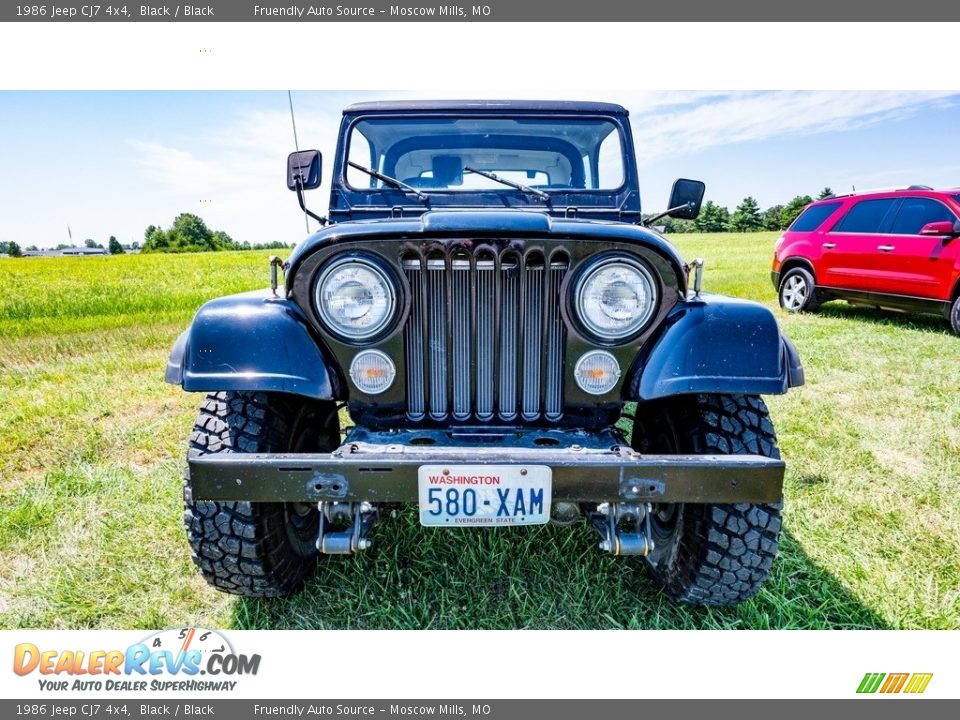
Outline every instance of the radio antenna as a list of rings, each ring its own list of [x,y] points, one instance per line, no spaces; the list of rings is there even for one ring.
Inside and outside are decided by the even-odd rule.
[[[292,92],[288,89],[288,98],[290,113],[296,151],[299,152],[299,146],[295,119],[294,108],[292,100]],[[305,209],[304,216],[307,234],[310,232],[309,223],[309,218]]]

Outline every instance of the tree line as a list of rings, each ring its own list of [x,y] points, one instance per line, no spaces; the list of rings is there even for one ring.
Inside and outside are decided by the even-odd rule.
[[[174,253],[249,250],[285,249],[295,246],[278,241],[252,244],[246,241],[242,243],[233,240],[226,232],[209,228],[201,217],[191,213],[181,213],[174,220],[172,225],[167,230],[151,224],[146,228],[141,253]]]
[[[671,218],[665,218],[657,223],[664,226],[665,232],[670,233],[702,232],[706,233],[729,232],[746,232],[766,230],[778,231],[786,229],[796,218],[806,206],[815,200],[808,195],[797,195],[785,205],[775,205],[763,210],[752,196],[746,197],[731,214],[729,209],[709,201],[702,206],[700,214],[695,220],[679,220]],[[825,187],[819,194],[817,199],[823,199],[834,194],[831,188]]]
[[[226,232],[209,228],[200,216],[189,213],[180,213],[169,228],[164,229],[155,225],[149,225],[145,230],[143,243],[133,242],[128,248],[145,253],[171,253],[286,249],[294,247],[295,243],[288,244],[278,241],[262,243],[236,242]],[[106,249],[110,254],[124,254],[127,249],[113,236],[109,236],[106,247],[92,239],[86,239],[81,247]],[[0,255],[8,255],[12,257],[22,257],[24,251],[16,241],[0,241]],[[61,250],[79,247],[73,244],[58,244],[55,249]],[[36,244],[26,247],[26,251],[38,251]]]

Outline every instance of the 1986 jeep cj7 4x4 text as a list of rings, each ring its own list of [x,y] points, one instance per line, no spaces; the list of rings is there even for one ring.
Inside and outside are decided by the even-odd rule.
[[[700,263],[692,275],[670,243],[643,225],[632,137],[626,110],[610,104],[555,102],[393,102],[354,105],[344,112],[332,175],[329,222],[299,245],[285,264],[285,286],[213,300],[203,306],[173,349],[166,379],[188,391],[207,391],[190,441],[185,518],[196,563],[206,580],[224,591],[251,596],[280,596],[294,590],[317,566],[317,555],[363,551],[385,505],[418,502],[421,525],[453,529],[587,521],[600,533],[602,551],[644,557],[655,582],[677,601],[728,605],[752,596],[766,578],[777,551],[784,466],[761,394],[784,392],[804,381],[797,353],[764,306],[699,292]],[[305,150],[289,156],[287,181],[307,213],[302,192],[320,185],[320,153]],[[672,217],[695,218],[703,196],[703,183],[678,179],[669,204]],[[342,438],[337,408],[344,402],[355,425]],[[625,408],[632,410],[632,431],[623,432]]]

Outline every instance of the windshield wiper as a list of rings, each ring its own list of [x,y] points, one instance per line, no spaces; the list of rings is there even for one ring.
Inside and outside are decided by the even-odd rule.
[[[534,195],[548,203],[551,200],[549,194],[534,188],[502,178],[491,172],[476,169],[468,166],[464,166],[463,170],[472,173],[477,174],[490,179],[494,181]]]
[[[370,176],[396,188],[403,190],[416,196],[423,201],[429,201],[429,196],[415,188],[397,179],[383,174],[375,170],[363,166],[349,160],[348,165]]]

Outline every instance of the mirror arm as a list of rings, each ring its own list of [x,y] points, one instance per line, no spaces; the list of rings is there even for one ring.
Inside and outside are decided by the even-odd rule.
[[[654,222],[664,217],[668,216],[672,213],[685,208],[690,208],[694,206],[694,202],[686,202],[688,203],[675,207],[643,220],[641,224],[645,227],[647,227]]]
[[[317,215],[306,207],[303,192],[303,183],[301,174],[295,177],[296,187],[296,191],[299,204],[304,213],[316,220],[323,226],[326,226],[328,222],[328,218]]]

